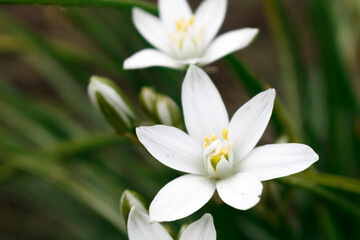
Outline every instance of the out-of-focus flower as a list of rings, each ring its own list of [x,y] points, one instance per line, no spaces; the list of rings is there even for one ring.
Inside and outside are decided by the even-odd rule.
[[[194,14],[186,0],[159,0],[159,18],[156,17],[138,8],[133,9],[132,15],[135,26],[140,33],[155,49],[143,49],[124,61],[124,69],[132,69],[145,68],[155,66],[162,66],[177,69],[182,69],[191,64],[197,64],[201,66],[209,64],[230,53],[241,49],[249,45],[254,38],[258,34],[258,29],[250,28],[245,28],[228,32],[221,35],[215,38],[224,20],[227,6],[227,0],[204,0],[197,9]]]
[[[92,76],[89,83],[88,88],[88,94],[90,99],[92,103],[105,117],[115,131],[120,133],[129,131],[135,128],[136,116],[129,101],[119,87],[110,80],[106,78],[96,76]]]
[[[164,227],[160,223],[156,222],[151,222],[147,213],[138,209],[133,207],[130,213],[128,223],[127,229],[128,229],[129,240],[173,240],[173,239]],[[212,216],[209,214],[205,214],[202,218],[191,224],[183,231],[179,240],[200,240],[198,239],[215,240],[216,238],[216,232]]]
[[[170,182],[161,189],[152,202],[149,209],[151,221],[170,221],[186,217],[201,208],[212,196],[216,189],[222,201],[233,207],[242,210],[249,209],[259,202],[262,191],[262,181],[285,176],[302,171],[318,160],[318,155],[307,145],[294,143],[276,144],[255,147],[266,128],[272,112],[275,95],[275,89],[269,89],[257,95],[236,111],[230,122],[225,107],[218,91],[206,73],[198,67],[190,66],[182,86],[182,102],[186,127],[188,134],[174,127],[159,125],[148,127],[140,127],[136,129],[139,140],[158,161],[174,169],[188,173]]]

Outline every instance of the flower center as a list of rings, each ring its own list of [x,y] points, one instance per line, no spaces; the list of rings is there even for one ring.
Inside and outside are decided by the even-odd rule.
[[[191,57],[195,57],[197,53],[196,49],[201,41],[203,36],[204,30],[204,28],[202,27],[198,29],[195,29],[194,24],[195,20],[195,16],[191,16],[190,18],[186,18],[182,16],[182,17],[178,18],[178,19],[175,23],[176,30],[168,34],[169,37],[175,46],[182,52],[184,53],[181,54],[190,55],[195,55],[193,56],[182,56],[185,58]]]
[[[191,17],[187,22],[186,19],[183,17],[182,17],[178,20],[175,22],[177,31],[178,33],[185,34],[188,28],[192,26],[194,22],[195,18],[196,17],[192,16]]]
[[[230,164],[228,165],[232,164],[232,150],[233,142],[230,142],[228,138],[228,129],[224,128],[222,134],[222,139],[218,139],[217,135],[213,134],[212,133],[210,137],[206,136],[205,138],[204,149],[204,155],[206,163],[206,167],[207,166],[211,165],[211,172],[209,172],[212,176],[214,172],[216,176],[217,174],[217,167],[219,163],[223,158],[225,160]]]

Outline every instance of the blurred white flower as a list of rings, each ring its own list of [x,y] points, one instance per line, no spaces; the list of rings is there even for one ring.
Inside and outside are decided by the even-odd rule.
[[[162,163],[174,169],[189,173],[170,182],[161,189],[152,202],[149,210],[151,219],[157,221],[170,221],[186,217],[201,208],[212,196],[216,188],[221,199],[230,206],[243,210],[249,209],[259,202],[262,191],[262,181],[285,176],[302,171],[318,160],[318,155],[307,145],[294,143],[280,144],[272,144],[259,147],[255,147],[262,135],[268,123],[272,112],[275,95],[275,89],[270,89],[260,93],[254,97],[239,109],[229,121],[227,112],[220,95],[213,83],[203,70],[192,65],[188,71],[182,86],[182,102],[186,127],[188,134],[176,128],[162,125],[137,128],[137,135],[140,141],[155,158]]]
[[[227,0],[204,0],[197,9],[194,14],[186,0],[158,0],[160,19],[138,8],[134,8],[132,14],[134,23],[136,28],[147,41],[157,49],[143,49],[124,61],[124,69],[130,69],[145,68],[155,66],[161,66],[178,69],[181,69],[190,64],[206,65],[211,63],[228,54],[246,47],[254,38],[258,34],[258,29],[246,28],[230,31],[215,38],[224,20],[227,6]]]
[[[128,230],[129,240],[173,240],[173,239],[163,226],[157,222],[151,222],[147,213],[143,211],[137,210],[136,208],[132,208],[129,216],[128,225]],[[179,240],[198,240],[202,239],[211,240],[216,240],[216,232],[212,216],[209,214],[205,214],[202,218],[191,224],[183,231]]]

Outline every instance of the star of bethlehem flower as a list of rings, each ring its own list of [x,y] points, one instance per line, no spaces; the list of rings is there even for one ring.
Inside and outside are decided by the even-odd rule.
[[[243,210],[249,209],[259,202],[262,191],[262,181],[285,176],[302,171],[318,160],[318,155],[307,145],[294,143],[280,144],[271,144],[259,147],[255,147],[262,135],[269,121],[272,111],[275,95],[275,89],[269,89],[258,94],[236,111],[230,122],[223,102],[219,93],[210,79],[202,69],[192,65],[188,70],[182,86],[182,101],[185,123],[188,134],[174,127],[159,125],[136,128],[137,135],[140,141],[151,154],[160,162],[176,170],[188,173],[175,179],[162,188],[151,203],[149,211],[151,219],[157,221],[170,221],[186,217],[201,208],[212,196],[216,190],[223,201],[232,207]]]
[[[206,65],[211,63],[230,53],[244,48],[251,43],[251,42],[258,33],[258,29],[250,28],[245,28],[231,31],[223,34],[215,38],[224,20],[227,6],[227,0],[204,0],[193,14],[187,0],[158,0],[159,10],[159,18],[156,17],[138,8],[133,9],[132,15],[135,26],[140,33],[155,49],[143,49],[124,61],[124,69],[132,69],[145,68],[155,66],[162,66],[177,69],[182,69],[189,64]]]
[[[129,240],[173,240],[173,239],[168,232],[160,223],[156,222],[151,222],[147,213],[138,209],[134,207],[131,210],[128,221],[128,230]],[[198,240],[202,239],[211,240],[216,240],[216,232],[212,216],[209,214],[204,214],[202,218],[194,222],[187,227],[182,233],[179,240]]]

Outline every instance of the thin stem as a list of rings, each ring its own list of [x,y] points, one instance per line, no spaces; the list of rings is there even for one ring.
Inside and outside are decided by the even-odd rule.
[[[303,179],[292,177],[285,177],[287,178],[283,178],[276,180],[279,182],[287,185],[293,187],[299,187],[309,191],[313,193],[319,197],[333,204],[333,205],[338,207],[350,214],[356,216],[354,217],[360,218],[360,207],[343,197],[338,194],[333,193],[322,187],[315,184],[311,181],[310,181]]]
[[[355,179],[347,177],[331,174],[326,173],[312,172],[309,171],[292,176],[288,177],[288,178],[298,180],[296,179],[300,179],[300,181],[305,181],[312,182],[316,184],[340,190],[349,192],[351,193],[360,194],[360,180]]]

